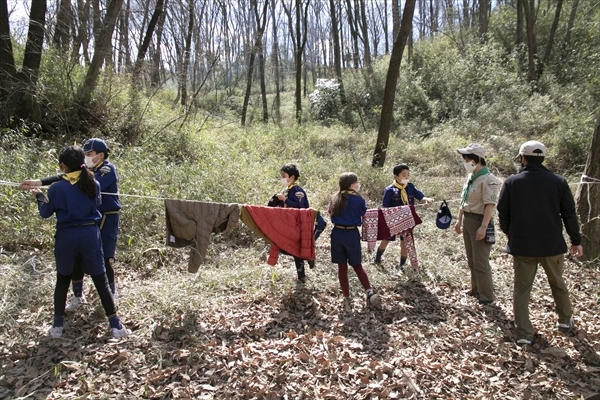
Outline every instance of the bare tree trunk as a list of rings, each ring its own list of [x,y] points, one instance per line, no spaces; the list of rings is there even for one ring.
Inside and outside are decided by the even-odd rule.
[[[535,12],[535,0],[524,0],[524,11],[526,23],[527,42],[528,46],[528,80],[532,83],[537,81],[539,77],[537,65],[538,63],[538,59],[536,43],[536,35]]]
[[[573,27],[579,0],[573,0],[571,11],[569,18],[567,29],[567,31],[564,42],[564,48],[566,48],[570,42],[570,38],[571,32]]]
[[[7,0],[0,0],[0,100],[4,100],[6,95],[5,89],[9,87],[16,75],[16,67],[13,52],[8,15],[8,7]]]
[[[72,23],[73,13],[70,0],[60,0],[58,11],[56,17],[56,22],[53,40],[54,47],[60,51],[67,51],[69,46],[69,41],[71,37],[69,30]]]
[[[71,61],[74,63],[79,63],[80,58],[79,51],[81,47],[86,65],[89,65],[88,45],[89,41],[87,32],[88,30],[89,13],[91,0],[86,0],[85,3],[81,0],[77,0],[77,15],[79,23],[75,37],[73,39],[73,43],[71,51]],[[75,29],[73,33],[75,34]]]
[[[577,212],[581,221],[582,243],[584,250],[583,260],[589,261],[596,260],[600,257],[600,229],[600,110],[599,110],[588,154],[584,175],[582,182],[588,182],[579,185],[576,196]]]
[[[516,44],[519,45],[524,42],[523,41],[523,16],[524,2],[527,0],[516,0],[517,14],[517,21]]]
[[[132,77],[134,84],[139,84],[139,76],[141,71],[142,65],[149,47],[152,37],[155,28],[158,23],[163,12],[164,0],[157,0],[153,14],[149,23],[141,46],[138,50],[137,58],[134,67]],[[161,42],[157,41],[157,52],[160,52],[160,43]],[[161,33],[162,35],[162,28]]]
[[[363,48],[364,53],[363,57],[364,61],[364,65],[367,71],[367,79],[366,77],[367,89],[370,85],[370,78],[373,74],[371,54],[371,51],[369,42],[368,25],[365,8],[365,0],[359,0],[359,2],[357,5],[357,13],[360,18],[357,17],[362,36]]]
[[[189,14],[188,24],[185,41],[183,56],[183,60],[180,73],[180,81],[181,101],[181,105],[185,107],[187,104],[188,97],[187,92],[188,70],[190,62],[191,53],[192,35],[195,23],[194,20],[195,17],[194,0],[188,0]]]
[[[548,40],[545,51],[543,59],[542,68],[548,64],[552,50],[554,40],[560,17],[563,1],[564,0],[557,0],[555,16],[553,22]]]
[[[386,153],[389,141],[389,136],[393,114],[393,109],[397,82],[399,75],[403,51],[412,28],[412,22],[416,0],[406,0],[399,33],[394,42],[384,90],[384,94],[379,129],[374,153],[372,163],[372,167],[383,167],[386,157]]]
[[[294,49],[295,79],[295,96],[296,120],[298,124],[302,124],[302,58],[307,38],[307,16],[310,0],[306,0],[304,10],[302,10],[302,0],[295,0],[295,22],[291,15],[291,11],[287,6],[283,5],[285,11],[288,17],[290,32]]]
[[[166,11],[160,13],[157,23],[156,34],[156,41],[157,45],[152,55],[152,70],[150,75],[151,87],[159,87],[161,80],[160,76],[161,68],[162,53],[161,46],[162,38],[166,16]],[[168,0],[165,0],[163,7],[163,10],[167,10]]]
[[[86,106],[90,99],[92,94],[96,87],[102,65],[106,57],[110,54],[111,46],[111,39],[117,19],[122,7],[123,0],[110,0],[103,23],[103,27],[100,30],[95,45],[94,55],[89,67],[83,85],[79,88],[78,99],[82,106]]]
[[[27,42],[23,62],[23,67],[18,78],[32,88],[36,86],[39,75],[39,71],[43,48],[46,7],[46,0],[33,0],[31,5],[30,18]]]
[[[479,0],[479,35],[481,40],[484,40],[486,34],[488,29],[488,17],[490,4],[489,3],[490,0]]]
[[[277,19],[275,13],[275,1],[270,1],[272,18],[273,33],[272,56],[272,62],[274,69],[275,90],[274,109],[275,119],[278,124],[281,120],[280,107],[281,103],[280,88],[280,74],[279,53],[278,30],[277,23]]]
[[[359,69],[359,60],[358,31],[355,20],[357,19],[353,15],[353,8],[350,0],[346,0],[347,7],[348,25],[351,37],[353,52],[352,57],[355,69]]]
[[[256,25],[256,31],[254,37],[254,44],[250,56],[249,64],[247,72],[246,89],[242,111],[242,116],[241,123],[243,127],[246,122],[247,110],[250,98],[252,85],[252,79],[256,54],[262,54],[262,40],[264,31],[266,24],[266,14],[268,7],[268,0],[264,1],[261,15],[259,13],[257,0],[250,0],[251,6],[254,13]],[[266,94],[265,96],[265,100],[263,104],[263,110],[266,110]],[[268,117],[267,115],[266,121],[268,121]]]
[[[339,24],[336,11],[336,0],[329,0],[331,20],[332,29],[331,32],[333,40],[334,63],[334,67],[336,79],[340,86],[340,98],[342,105],[346,105],[346,97],[342,78],[341,55],[340,40],[338,30],[338,26]]]
[[[129,19],[131,11],[130,4],[130,0],[127,1],[124,12],[121,13],[119,35],[120,33],[120,46],[119,53],[121,71],[126,73],[131,70],[130,48],[129,41]]]

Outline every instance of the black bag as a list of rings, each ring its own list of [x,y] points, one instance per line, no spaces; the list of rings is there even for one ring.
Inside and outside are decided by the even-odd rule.
[[[440,229],[446,229],[450,226],[452,219],[452,215],[450,209],[447,204],[445,200],[443,200],[439,208],[436,218],[436,226]]]
[[[284,201],[280,200],[277,196],[279,195],[275,194],[269,200],[267,206],[272,207],[282,207],[285,205]]]
[[[495,230],[493,220],[492,222],[491,220],[486,229],[485,242],[487,244],[494,244],[495,242]]]

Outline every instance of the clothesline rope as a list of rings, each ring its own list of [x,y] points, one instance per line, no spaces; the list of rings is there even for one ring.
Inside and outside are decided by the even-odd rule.
[[[121,197],[131,197],[136,198],[151,199],[160,201],[169,200],[181,200],[179,199],[165,197],[142,195],[129,194],[121,193],[115,193],[101,192],[102,195],[115,195]],[[581,178],[580,182],[572,183],[568,185],[587,185],[600,184],[600,180],[583,174]],[[2,180],[0,180],[0,186],[19,187],[20,183],[13,182]],[[446,200],[446,202],[451,202],[460,201],[461,198]],[[414,207],[423,207],[428,206],[425,204],[418,204]],[[594,180],[594,182],[584,182],[583,179],[587,179]],[[48,188],[40,185],[39,189],[46,189]]]

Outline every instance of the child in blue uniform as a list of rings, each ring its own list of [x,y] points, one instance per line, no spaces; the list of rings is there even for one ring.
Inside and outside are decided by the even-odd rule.
[[[350,297],[350,290],[348,278],[348,263],[352,266],[361,284],[365,290],[368,302],[377,308],[381,301],[380,296],[372,290],[367,274],[362,265],[361,240],[359,229],[362,223],[362,218],[365,214],[367,209],[365,201],[359,194],[360,186],[357,175],[351,172],[346,172],[339,177],[339,192],[332,198],[329,208],[329,212],[333,226],[331,237],[331,250],[332,262],[338,264],[338,276],[344,299],[344,307],[348,312],[351,308]]]
[[[309,204],[306,193],[303,188],[299,185],[298,181],[300,174],[298,167],[295,164],[289,163],[283,166],[280,171],[281,182],[285,189],[284,189],[282,193],[275,195],[269,203],[272,206],[298,208],[309,208]],[[306,276],[304,264],[304,259],[294,256],[294,260],[296,268],[298,280],[299,283],[305,283],[307,279]],[[309,259],[309,266],[314,269],[314,261]]]
[[[117,315],[113,297],[109,288],[104,266],[102,245],[98,225],[101,219],[101,215],[97,208],[100,203],[100,184],[95,181],[93,173],[88,170],[84,162],[84,154],[80,147],[70,146],[62,150],[59,156],[60,169],[64,174],[61,180],[52,184],[49,189],[47,199],[37,188],[33,191],[38,203],[39,214],[45,219],[55,214],[57,218],[54,250],[57,273],[57,278],[54,295],[54,320],[50,333],[53,338],[62,337],[66,299],[76,259],[81,259],[84,272],[91,276],[112,329],[113,336],[117,338],[128,336],[131,332],[122,325]]]
[[[407,165],[402,163],[395,166],[393,170],[394,180],[393,184],[385,188],[382,203],[382,207],[386,208],[407,205],[414,205],[416,199],[421,203],[430,204],[434,200],[425,196],[425,195],[415,187],[415,185],[409,182],[410,178],[410,171]],[[395,241],[395,235],[382,241],[376,252],[374,262],[378,264],[382,262],[381,258],[390,241]],[[400,271],[406,262],[408,253],[403,237],[401,235],[401,253],[400,262],[397,267]]]
[[[100,228],[104,255],[104,262],[110,289],[113,295],[116,295],[114,271],[112,264],[115,254],[118,235],[119,221],[119,211],[121,207],[118,195],[101,194],[102,203],[98,208],[101,214]],[[93,138],[86,141],[83,147],[86,167],[94,172],[95,178],[100,184],[101,192],[108,193],[118,193],[118,179],[114,165],[108,161],[109,150],[105,140]],[[83,294],[83,270],[80,259],[77,258],[72,276],[73,296],[66,307],[66,311],[72,311],[78,308],[80,304],[87,303]],[[20,188],[27,189],[39,186],[46,186],[63,179],[61,174],[37,180],[26,180],[21,183]]]

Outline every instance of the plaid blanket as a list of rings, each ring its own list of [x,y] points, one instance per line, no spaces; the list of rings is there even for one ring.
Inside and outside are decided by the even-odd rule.
[[[367,248],[368,252],[372,252],[375,248],[377,240],[383,240],[399,234],[403,237],[406,245],[411,266],[415,269],[418,269],[418,263],[416,249],[412,231],[414,227],[423,222],[415,212],[414,206],[399,206],[395,207],[374,209],[368,209],[362,221],[363,226],[362,233],[362,240],[367,242]]]

